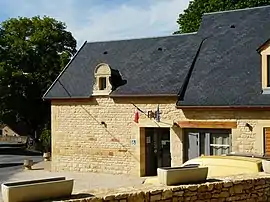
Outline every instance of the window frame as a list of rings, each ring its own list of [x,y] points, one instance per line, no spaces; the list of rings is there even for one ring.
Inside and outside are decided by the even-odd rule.
[[[106,90],[107,86],[107,78],[105,77],[99,77],[99,90]]]
[[[229,154],[232,150],[232,130],[230,129],[206,129],[194,128],[192,129],[186,129],[184,133],[186,134],[193,133],[198,134],[197,137],[198,152],[199,156],[204,155],[212,155],[211,149],[216,146],[227,148],[228,148],[228,152]],[[228,144],[215,144],[211,143],[211,136],[219,135],[222,134],[229,140],[227,140]],[[228,154],[226,153],[222,153],[221,155]]]
[[[266,87],[269,88],[270,88],[270,55],[266,55]]]

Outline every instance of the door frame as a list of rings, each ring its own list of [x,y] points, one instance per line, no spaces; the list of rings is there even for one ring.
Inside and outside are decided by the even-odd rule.
[[[169,147],[170,165],[170,167],[172,163],[171,152],[171,136],[170,127],[161,127],[163,128],[155,127],[145,127],[144,130],[144,134],[145,154],[144,156],[145,162],[144,161],[145,167],[145,176],[149,176],[154,175],[149,171],[154,168],[149,168],[148,166],[153,163],[156,162],[155,165],[156,166],[154,174],[155,175],[156,174],[156,170],[159,166],[159,161],[163,161],[163,156],[161,155],[162,157],[160,157],[160,152],[163,152],[160,150],[162,146],[162,137],[161,139],[162,132],[158,132],[164,130],[166,130],[166,134],[168,131],[169,139]],[[149,135],[152,139],[151,143],[149,144],[147,144],[147,138]],[[151,149],[157,149],[157,151],[156,155],[153,155],[153,152],[151,152]],[[147,129],[152,129],[152,134],[148,135],[147,133]],[[156,148],[154,148],[153,141],[155,141],[157,145],[156,144]],[[153,159],[150,161],[151,158],[155,158],[155,160]],[[153,156],[148,156],[148,155],[152,155]]]

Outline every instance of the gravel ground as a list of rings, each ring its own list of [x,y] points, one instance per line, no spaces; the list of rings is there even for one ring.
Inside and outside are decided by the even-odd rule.
[[[74,179],[73,197],[77,197],[82,198],[91,196],[89,194],[97,195],[103,192],[106,193],[113,193],[114,189],[126,191],[136,189],[143,189],[148,186],[151,187],[161,186],[160,184],[146,185],[141,185],[145,179],[139,177],[124,175],[115,175],[99,173],[89,173],[67,172],[50,172],[50,162],[41,162],[33,166],[33,170],[23,170],[21,166],[15,166],[5,170],[5,173],[1,173],[1,168],[0,171],[0,183],[6,182],[19,181],[24,180],[39,179],[51,177],[65,177],[68,179]],[[215,178],[221,180],[226,180],[246,179],[256,177],[269,177],[269,174],[263,173],[256,173],[258,174],[240,175],[232,176]]]
[[[111,189],[123,187],[129,187],[141,185],[144,180],[143,178],[125,175],[116,175],[97,173],[87,173],[65,172],[52,172],[48,171],[49,165],[50,162],[42,162],[35,165],[32,170],[23,170],[22,167],[15,167],[12,169],[16,169],[16,173],[1,181],[1,183],[6,182],[19,181],[24,180],[39,179],[51,177],[65,177],[68,179],[74,179],[74,183],[73,194],[89,194],[88,191],[95,189]],[[1,169],[0,172],[1,174]]]

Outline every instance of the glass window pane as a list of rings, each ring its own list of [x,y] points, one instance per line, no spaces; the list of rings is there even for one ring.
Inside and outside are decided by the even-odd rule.
[[[200,148],[200,154],[198,155],[206,155],[205,152],[205,145],[206,147],[205,142],[205,134],[203,133],[201,133],[199,139],[200,137],[200,146],[199,144]]]
[[[106,89],[106,78],[105,77],[101,77],[99,81],[99,90],[103,90]]]
[[[230,135],[227,133],[211,133],[210,140],[210,154],[213,155],[219,155],[228,154],[230,151]]]

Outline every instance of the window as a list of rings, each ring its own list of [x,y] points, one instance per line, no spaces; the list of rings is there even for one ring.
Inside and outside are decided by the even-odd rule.
[[[270,55],[267,55],[267,87],[270,87]]]
[[[111,75],[111,71],[112,71],[109,65],[104,63],[100,63],[96,68],[94,72],[95,82],[93,88],[93,94],[91,94],[95,96],[102,95],[108,95],[111,93],[112,89],[112,85],[110,79]]]
[[[264,94],[270,94],[270,40],[267,40],[260,48],[259,46],[258,52],[260,53],[261,57],[261,76],[262,92]]]
[[[186,151],[184,158],[187,160],[203,155],[220,155],[229,154],[231,151],[231,130],[229,129],[188,129],[187,128],[185,137],[187,142],[185,144]]]
[[[211,134],[210,135],[210,155],[219,155],[226,154],[230,153],[230,138],[229,134],[221,134],[223,133],[217,134],[213,133]]]
[[[99,90],[105,90],[106,88],[106,77],[100,77],[99,80]]]

